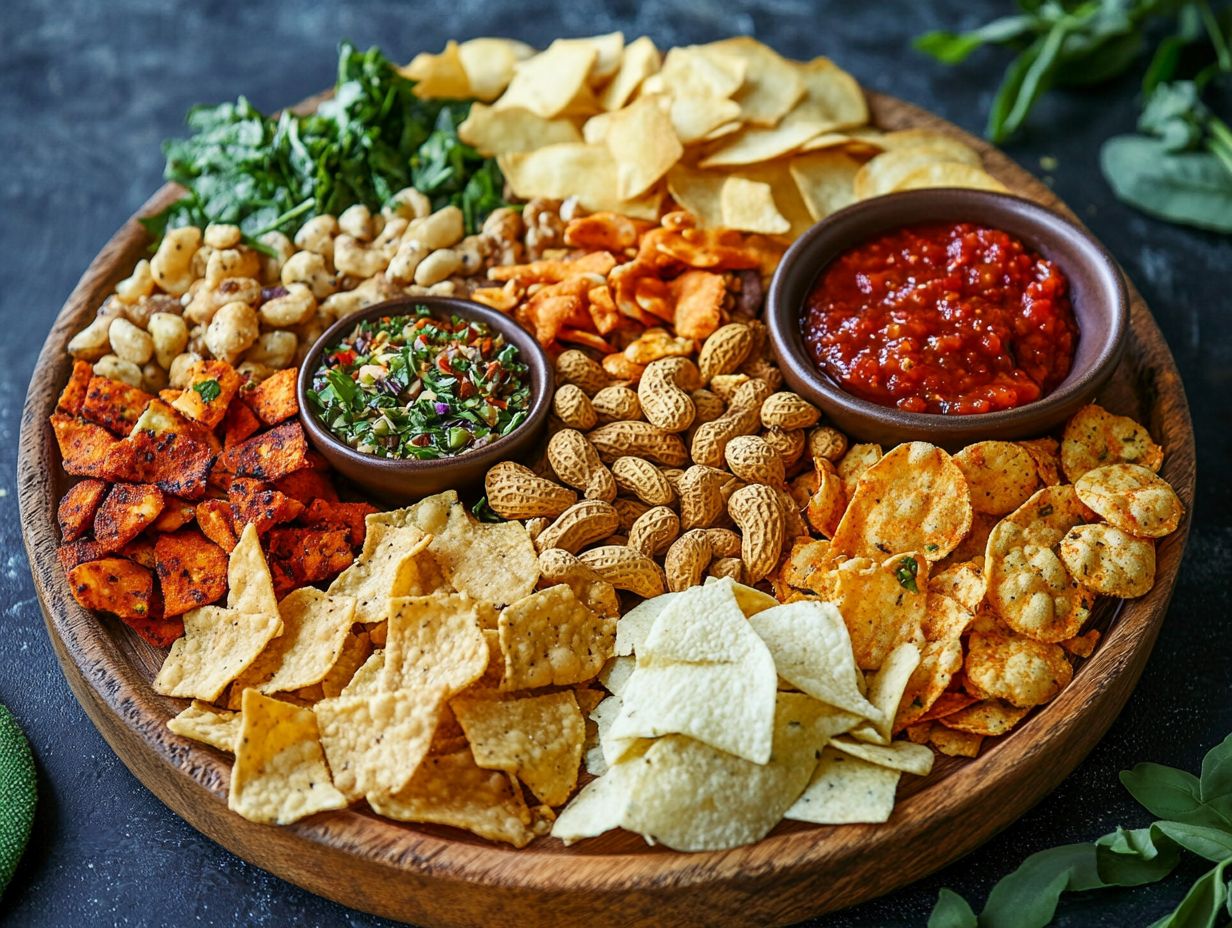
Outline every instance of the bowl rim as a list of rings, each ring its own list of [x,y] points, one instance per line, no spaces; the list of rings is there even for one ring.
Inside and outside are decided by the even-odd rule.
[[[299,366],[296,383],[299,418],[305,429],[318,445],[322,443],[357,467],[374,469],[390,474],[422,474],[442,468],[500,461],[510,456],[520,442],[548,417],[554,391],[553,369],[545,351],[530,333],[509,317],[483,304],[465,298],[423,295],[395,297],[339,318],[315,340]],[[420,305],[428,307],[431,313],[453,312],[487,324],[517,347],[528,367],[531,382],[532,400],[526,419],[510,433],[484,446],[451,456],[434,459],[406,459],[384,458],[358,451],[339,439],[309,409],[307,390],[325,348],[347,334],[360,322],[376,316],[407,314]]]
[[[853,203],[816,222],[790,246],[774,272],[766,297],[765,319],[780,366],[853,418],[862,416],[897,429],[948,435],[968,432],[975,426],[992,429],[1023,421],[1062,417],[1078,398],[1102,385],[1123,356],[1129,324],[1129,297],[1123,273],[1106,248],[1080,224],[1031,199],[1007,193],[969,188],[941,187],[890,193]],[[963,415],[911,412],[879,404],[853,395],[819,369],[804,349],[799,327],[800,307],[782,305],[793,277],[809,275],[808,290],[837,255],[889,229],[925,223],[931,220],[896,218],[897,207],[921,208],[930,204],[945,212],[971,213],[969,220],[998,229],[1005,216],[1031,226],[1034,237],[1047,242],[1051,249],[1089,267],[1107,306],[1108,327],[1100,330],[1082,329],[1079,337],[1099,339],[1097,352],[1083,368],[1074,367],[1053,391],[1032,402],[1009,409]],[[851,234],[844,228],[868,213],[885,213],[878,229]],[[835,234],[835,229],[844,230],[835,244],[825,248],[822,262],[812,258],[818,240]],[[939,215],[931,222],[965,221],[956,216]],[[1008,233],[1023,239],[1020,232]]]

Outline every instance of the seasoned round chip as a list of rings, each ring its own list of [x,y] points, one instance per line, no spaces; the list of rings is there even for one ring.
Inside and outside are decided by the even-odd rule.
[[[1164,537],[1175,530],[1183,513],[1183,506],[1171,486],[1146,468],[1135,464],[1112,464],[1087,471],[1074,485],[1081,501],[1112,525],[1138,537],[1153,538]]]
[[[972,561],[954,563],[930,577],[929,593],[937,593],[956,601],[969,610],[976,610],[984,598],[986,590],[986,582],[981,566]]]
[[[1093,592],[1125,598],[1132,598],[1144,595],[1153,587],[1155,571],[1155,550],[1153,541],[1134,537],[1114,526],[1103,524],[1088,524],[1074,527],[1061,542],[1060,557],[1072,575]]]
[[[974,613],[952,597],[930,591],[927,597],[925,617],[921,628],[926,640],[930,642],[940,642],[958,638],[974,620]]]
[[[860,477],[882,457],[883,453],[882,447],[878,444],[872,443],[851,445],[839,462],[836,469],[838,476],[842,479],[846,495],[849,499],[854,493]]]
[[[986,553],[987,598],[997,612],[1015,631],[1041,641],[1058,641],[1075,636],[1089,616],[1094,594],[1073,579],[1053,549],[1073,526],[1090,520],[1089,512],[1079,499],[1072,486],[1044,487],[1017,510],[997,524],[989,537]]]
[[[996,699],[986,699],[939,719],[938,723],[950,729],[977,735],[996,736],[1006,734],[1029,713],[1030,708],[1018,708]]]
[[[971,528],[963,539],[944,561],[946,567],[969,562],[982,563],[985,554],[988,538],[998,521],[998,517],[973,511]]]
[[[1060,459],[1060,444],[1056,439],[1047,437],[1017,442],[1031,455],[1035,464],[1040,482],[1047,486],[1053,486],[1060,483],[1061,464]]]
[[[1017,635],[1007,635],[994,632],[973,632],[969,637],[964,670],[967,680],[975,689],[991,698],[1002,699],[1017,707],[1028,708],[1048,702],[1071,680],[1073,671],[1065,652],[1061,647]]]
[[[1089,470],[1113,463],[1133,463],[1147,468],[1156,473],[1162,464],[1163,454],[1162,448],[1153,442],[1146,429],[1132,419],[1111,414],[1098,405],[1090,404],[1079,410],[1066,424],[1061,447],[1061,463],[1067,478],[1074,483]]]
[[[847,508],[832,538],[832,548],[835,552],[876,558],[917,550],[929,561],[940,560],[956,547],[971,528],[972,513],[966,480],[947,452],[926,442],[910,442],[896,447],[862,474]]]
[[[892,728],[893,733],[897,733],[915,722],[929,710],[949,685],[953,675],[961,669],[963,664],[963,649],[959,639],[955,637],[942,641],[935,641],[925,646],[921,653],[920,661],[913,672],[903,693]]]
[[[1003,441],[984,441],[966,447],[953,456],[954,462],[964,474],[969,487],[972,507],[975,511],[993,515],[1003,515],[1013,511],[1029,498],[1039,484],[1038,472],[1031,454],[1019,444]]]

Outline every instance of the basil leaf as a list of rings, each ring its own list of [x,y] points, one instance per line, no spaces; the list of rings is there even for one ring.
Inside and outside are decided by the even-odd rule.
[[[943,31],[934,31],[918,37],[913,44],[916,49],[946,64],[960,64],[977,48],[985,44],[997,44],[1009,42],[1029,32],[1036,24],[1036,18],[1028,15],[1017,15],[1000,18],[974,30],[960,34]]]
[[[1134,798],[1152,814],[1162,819],[1182,821],[1192,821],[1194,816],[1201,816],[1202,807],[1199,779],[1188,772],[1158,764],[1146,762],[1138,764],[1129,771],[1122,771],[1119,778],[1121,782]]]
[[[204,403],[208,404],[219,397],[221,393],[221,388],[217,380],[209,379],[193,384],[193,390],[198,393]]]
[[[1205,756],[1201,767],[1200,791],[1203,801],[1209,801],[1213,799],[1232,794],[1232,735],[1229,735],[1224,741],[1210,750]]]
[[[1068,889],[1078,890],[1103,887],[1098,872],[1096,848],[1090,842],[1063,846],[1038,852],[1027,858],[1019,868],[996,884],[979,918],[980,928],[1044,928],[1053,918],[1061,893]]]
[[[1219,829],[1170,821],[1160,821],[1155,827],[1174,842],[1187,850],[1213,862],[1219,862],[1232,857],[1232,833]]]
[[[1180,847],[1155,827],[1128,830],[1118,826],[1116,831],[1095,841],[1098,873],[1104,884],[1112,886],[1134,886],[1158,881],[1168,875],[1179,862]]]
[[[1214,154],[1195,152],[1173,152],[1159,139],[1142,136],[1126,135],[1108,139],[1101,149],[1101,167],[1106,178],[1119,198],[1149,214],[1167,220],[1217,232],[1232,232],[1232,174]]]
[[[942,888],[939,892],[937,901],[927,923],[927,928],[978,928],[978,921],[969,903],[962,897],[948,888]]]
[[[1218,928],[1225,923],[1225,916],[1231,913],[1226,869],[1231,860],[1225,860],[1196,882],[1175,910],[1169,915],[1153,923],[1152,928]]]

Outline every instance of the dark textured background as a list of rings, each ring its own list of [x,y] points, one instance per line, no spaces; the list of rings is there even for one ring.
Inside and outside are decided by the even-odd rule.
[[[435,3],[110,0],[0,0],[0,506],[0,696],[27,729],[40,768],[40,805],[31,848],[0,905],[0,921],[20,925],[389,925],[329,903],[255,869],[194,832],[141,786],[114,756],[73,699],[56,665],[33,592],[21,541],[13,475],[20,407],[37,351],[60,304],[98,248],[161,181],[160,139],[180,132],[187,107],[246,94],[259,107],[270,110],[332,84],[337,40],[378,43],[396,60],[441,47],[446,39],[496,33],[543,45],[552,37],[623,29],[629,38],[648,32],[661,47],[749,32],[795,58],[830,55],[868,86],[904,97],[977,132],[1006,58],[999,52],[979,53],[961,70],[944,69],[910,52],[910,37],[939,25],[973,25],[1008,9],[1009,0],[814,4],[800,0],[593,3],[586,0],[453,0]],[[923,925],[940,886],[951,886],[975,901],[1030,852],[1149,820],[1117,784],[1117,771],[1147,759],[1196,770],[1204,751],[1232,730],[1227,626],[1232,545],[1232,492],[1227,474],[1232,446],[1232,339],[1227,291],[1232,241],[1155,222],[1115,202],[1097,170],[1099,140],[1132,127],[1136,112],[1134,80],[1126,79],[1092,92],[1051,96],[1009,154],[1048,179],[1125,266],[1152,306],[1185,378],[1198,432],[1199,482],[1196,519],[1171,611],[1149,665],[1125,712],[1085,763],[1022,820],[966,859],[905,890],[817,923],[831,926]],[[1058,925],[1145,926],[1172,908],[1201,870],[1194,865],[1155,887],[1074,897],[1063,903]]]

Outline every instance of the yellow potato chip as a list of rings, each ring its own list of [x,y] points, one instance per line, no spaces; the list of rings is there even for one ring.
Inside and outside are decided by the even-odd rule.
[[[677,96],[672,99],[669,116],[677,136],[685,146],[704,141],[710,141],[739,131],[742,125],[739,121],[741,112],[739,104],[725,97],[711,96]]]
[[[813,220],[820,220],[854,202],[854,177],[861,167],[860,163],[843,150],[829,149],[795,157],[790,161],[790,173]]]
[[[856,199],[862,200],[892,192],[917,170],[940,164],[946,164],[952,167],[965,164],[975,170],[979,170],[980,160],[973,152],[968,158],[957,157],[950,149],[924,144],[916,146],[895,148],[885,151],[864,164],[852,181]]]
[[[1090,521],[1090,513],[1080,500],[1071,485],[1042,488],[1017,510],[997,523],[988,539],[985,568],[988,602],[1014,631],[1041,641],[1058,641],[1075,636],[1089,617],[1094,595],[1071,576],[1054,550],[1065,535],[1075,525]]]
[[[845,753],[832,747],[825,747],[810,781],[802,794],[785,812],[785,818],[818,824],[879,823],[888,820],[893,810],[897,785],[902,772]]]
[[[981,168],[949,161],[919,166],[897,181],[889,192],[894,192],[941,187],[977,189],[1003,193],[1009,192],[1004,184]]]
[[[416,83],[414,93],[421,98],[430,99],[434,98],[461,99],[472,96],[468,75],[463,63],[458,43],[450,39],[441,54],[419,53],[401,72]]]
[[[462,42],[458,51],[469,86],[469,95],[483,102],[493,101],[503,93],[512,79],[517,62],[533,56],[535,50],[524,43],[511,39],[482,37]]]
[[[244,612],[216,606],[205,606],[184,614],[185,635],[175,641],[153,683],[154,690],[162,695],[214,702],[230,682],[243,673],[281,629],[282,622],[277,613],[267,614]]]
[[[458,126],[458,137],[485,155],[496,155],[512,152],[529,151],[546,145],[581,142],[581,137],[574,123],[566,119],[545,119],[527,110],[516,108],[492,108],[476,102],[471,108],[466,120]]]
[[[919,663],[911,674],[900,700],[890,733],[896,733],[912,725],[928,712],[946,690],[954,676],[963,667],[963,650],[961,641],[955,637],[930,642],[923,647]]]
[[[914,640],[919,633],[926,613],[928,562],[905,554],[878,562],[865,558],[854,558],[841,562],[828,574],[826,598],[837,606],[848,629],[857,666],[865,670],[874,670],[881,667],[887,655],[902,643]],[[908,562],[916,564],[914,576]]]
[[[953,460],[967,480],[972,506],[975,511],[998,516],[1014,511],[1028,499],[1039,485],[1038,472],[1032,455],[1019,444],[1003,441],[982,441],[964,448],[953,456]]]
[[[880,460],[884,454],[881,445],[873,443],[852,444],[839,461],[836,468],[836,472],[843,482],[844,489],[847,499],[851,498],[855,492],[859,480],[863,473]]]
[[[814,584],[820,585],[820,574],[824,574],[830,565],[828,554],[829,550],[829,541],[822,539],[802,538],[795,541],[780,568],[782,581],[793,587],[801,589],[812,589]]]
[[[1060,452],[1061,461],[1066,477],[1075,484],[1087,471],[1106,465],[1117,463],[1136,464],[1157,473],[1162,465],[1163,449],[1153,442],[1146,428],[1128,417],[1113,415],[1098,405],[1090,404],[1081,409],[1069,420],[1064,431]]]
[[[335,786],[351,801],[369,795],[382,795],[398,792],[406,785],[425,756],[432,741],[444,698],[444,689],[437,685],[364,695],[338,696],[322,700],[313,707],[320,730],[320,740],[333,773]]]
[[[1152,541],[1134,537],[1114,526],[1103,524],[1090,524],[1073,527],[1061,542],[1059,555],[1069,571],[1080,583],[1097,593],[1125,598],[1132,598],[1144,595],[1153,587],[1155,574],[1155,548]]]
[[[296,690],[320,682],[337,662],[353,623],[356,602],[351,597],[332,597],[312,587],[306,587],[289,593],[279,604],[279,613],[283,623],[283,631],[268,644],[258,657],[236,680],[236,688],[242,690],[251,687],[267,694]]]
[[[886,768],[925,777],[933,769],[934,753],[926,747],[906,741],[894,741],[886,745],[875,745],[839,736],[829,742],[830,746],[847,754]]]
[[[574,195],[587,210],[603,211],[617,201],[618,165],[604,144],[564,143],[551,145],[527,152],[510,152],[498,156],[498,164],[514,194],[524,199],[539,197],[564,199]]]
[[[740,106],[743,122],[772,127],[804,96],[805,85],[795,65],[783,58],[767,46],[748,36],[738,36],[702,46],[709,60],[726,58],[745,63],[745,79],[733,96]]]
[[[579,601],[567,585],[561,584],[527,596],[507,606],[501,613],[498,625],[499,642],[504,661],[504,677],[500,686],[507,691],[554,685],[569,685],[594,678],[614,650],[615,621],[598,616]]]
[[[746,180],[765,184],[770,187],[775,205],[778,211],[790,224],[789,236],[797,237],[809,229],[813,224],[813,219],[790,173],[783,162],[776,161],[757,164],[744,165],[732,171],[731,176],[738,177]]]
[[[372,652],[339,692],[331,695],[356,696],[361,695],[370,695],[381,691],[381,682],[383,675],[385,653],[384,649],[379,649]]]
[[[441,587],[445,581],[434,558],[427,550],[432,539],[412,525],[393,525],[381,520],[376,514],[366,518],[366,536],[361,555],[330,584],[328,591],[331,596],[354,598],[355,604],[355,622],[378,623],[388,618],[389,600],[395,597],[427,594]]]
[[[616,195],[621,199],[631,199],[643,194],[675,165],[683,153],[683,147],[676,135],[665,106],[669,101],[656,95],[642,95],[631,104],[620,110],[607,114],[606,146],[617,166],[617,180]]]
[[[948,756],[952,756],[973,758],[978,756],[983,739],[982,735],[948,729],[940,724],[933,724],[929,733],[929,741],[941,753]]]
[[[981,566],[971,561],[964,561],[951,564],[944,569],[930,576],[928,586],[930,593],[936,593],[955,601],[967,610],[973,612],[977,609],[984,598],[986,590],[986,583]],[[925,635],[928,640],[936,640],[949,635],[941,634],[931,634],[928,629],[929,619],[925,620]],[[983,552],[982,542],[979,549]],[[932,611],[931,603],[928,611]]]
[[[237,544],[230,554],[228,565],[228,591],[227,608],[240,612],[278,616],[278,606],[269,569],[260,542],[255,525],[247,523]]]
[[[822,132],[826,126],[820,120],[792,112],[775,126],[768,128],[748,128],[724,145],[703,158],[699,164],[700,168],[731,167],[768,161],[794,152],[809,140]]]
[[[344,795],[332,785],[318,736],[317,724],[313,711],[271,698],[250,689],[244,694],[240,737],[236,746],[228,797],[228,807],[250,821],[269,824],[289,824],[314,813],[343,808],[348,804]]]
[[[719,202],[723,225],[729,228],[765,234],[784,234],[790,231],[791,225],[778,210],[771,187],[767,184],[729,175],[721,188]]]
[[[879,744],[888,744],[893,724],[912,676],[921,662],[921,653],[919,647],[910,641],[897,646],[886,656],[885,661],[869,682],[867,696],[870,703],[879,710],[879,714],[868,722],[852,730],[852,736],[858,740]]]
[[[1102,466],[1086,472],[1073,485],[1082,502],[1112,525],[1137,537],[1160,538],[1176,530],[1185,509],[1172,487],[1149,469],[1136,464],[1121,463]]]
[[[367,800],[377,814],[400,821],[440,824],[465,829],[488,840],[500,841],[521,849],[533,839],[532,818],[520,791],[507,773],[477,767],[469,748],[454,753],[427,757],[404,788],[392,795],[371,795]]]
[[[644,600],[620,617],[616,625],[615,655],[620,656],[631,655],[641,650],[642,645],[659,615],[678,594],[674,593],[666,593],[659,596]]]
[[[683,207],[699,219],[703,226],[714,228],[722,227],[721,194],[728,175],[722,173],[697,171],[678,164],[667,174],[667,187],[673,198]]]
[[[967,679],[981,694],[1004,700],[1017,707],[1028,708],[1051,701],[1072,679],[1072,667],[1063,649],[1058,645],[1037,641],[1018,635],[1008,635],[995,632],[973,632],[968,639],[968,651],[964,666]]]
[[[796,63],[795,67],[804,84],[805,94],[792,113],[802,113],[822,124],[826,133],[836,129],[846,129],[861,126],[868,122],[869,115],[864,95],[857,81],[827,58],[819,57],[805,63]]]
[[[611,33],[586,37],[567,39],[560,39],[556,42],[567,47],[575,46],[593,49],[597,55],[587,79],[596,84],[602,83],[617,73],[623,61],[624,37],[622,32],[617,31]]]
[[[836,148],[842,148],[849,155],[853,157],[860,153],[858,143],[847,132],[825,132],[811,139],[802,146],[799,151],[801,154]]]
[[[499,108],[522,108],[547,119],[575,111],[578,107],[577,100],[588,96],[587,80],[599,56],[596,46],[556,39],[545,51],[516,63],[513,77],[504,93],[493,104]]]
[[[983,736],[999,736],[1007,733],[1030,712],[1030,708],[1019,708],[996,699],[986,699],[937,719],[938,723],[948,729]]]
[[[961,471],[945,451],[926,442],[910,442],[897,446],[861,475],[845,512],[831,541],[831,551],[856,556],[877,557],[915,550],[929,561],[940,560],[956,547],[971,527],[972,513],[966,482]]]
[[[749,620],[752,627],[769,649],[779,676],[801,691],[824,703],[869,719],[879,719],[882,713],[862,695],[847,628],[837,608],[828,602],[798,602],[779,606],[759,613]]]
[[[381,685],[385,691],[426,687],[443,689],[446,701],[483,676],[489,662],[488,643],[479,625],[475,603],[465,594],[438,594],[426,596],[398,598],[391,601],[390,618]]]
[[[220,709],[198,700],[193,700],[191,704],[167,722],[167,727],[175,734],[210,745],[222,751],[234,753],[241,733],[241,717],[239,712]]]
[[[576,787],[585,731],[584,720],[573,692],[565,691],[540,696],[517,699],[489,699],[458,697],[451,706],[466,736],[476,763],[483,768],[504,770],[516,777],[542,802],[550,806],[563,805]]]
[[[647,36],[642,36],[625,46],[622,53],[619,69],[604,88],[599,97],[600,104],[606,111],[618,110],[631,100],[645,79],[658,71],[661,65],[662,57],[651,39]]]
[[[977,151],[954,136],[931,129],[917,128],[880,133],[871,139],[882,151],[909,149],[929,148],[944,154],[947,161],[969,164],[977,167],[982,164],[981,156]]]
[[[748,66],[746,60],[713,53],[711,46],[683,46],[670,49],[658,74],[644,83],[643,90],[651,92],[666,91],[676,99],[729,98],[742,86]]]

